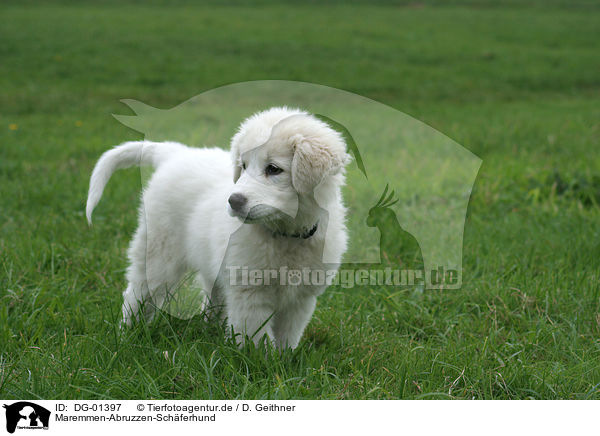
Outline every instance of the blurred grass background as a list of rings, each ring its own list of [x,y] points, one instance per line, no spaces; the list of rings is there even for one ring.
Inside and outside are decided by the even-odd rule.
[[[290,2],[261,1],[256,7],[243,2],[193,4],[189,2],[4,2],[0,7],[0,337],[0,398],[598,398],[600,394],[599,334],[600,204],[600,5],[594,1],[462,1],[440,2],[313,3],[301,6]],[[463,289],[451,292],[398,290],[373,287],[350,291],[331,287],[321,298],[299,349],[279,355],[251,349],[239,350],[225,339],[222,329],[197,318],[185,321],[164,316],[155,324],[139,327],[119,336],[116,328],[126,265],[125,250],[135,226],[140,183],[137,169],[115,174],[89,230],[83,213],[89,175],[98,156],[111,145],[142,136],[112,119],[111,113],[130,113],[118,100],[129,97],[165,109],[217,86],[262,78],[307,81],[344,89],[385,103],[431,125],[484,159],[472,196],[465,230]]]

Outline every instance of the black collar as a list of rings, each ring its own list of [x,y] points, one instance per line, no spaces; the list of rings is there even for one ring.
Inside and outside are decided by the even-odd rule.
[[[318,222],[309,230],[305,231],[301,233],[296,233],[290,234],[283,232],[274,232],[273,235],[275,237],[284,237],[297,238],[308,239],[313,236],[316,232],[318,227]]]

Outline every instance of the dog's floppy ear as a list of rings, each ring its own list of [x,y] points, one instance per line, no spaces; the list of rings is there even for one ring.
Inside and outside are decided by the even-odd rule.
[[[342,137],[335,131],[332,130],[325,138],[318,138],[314,137],[308,138],[301,134],[297,134],[292,138],[292,142],[294,151],[291,170],[292,174],[292,183],[295,189],[299,193],[304,194],[312,192],[325,177],[339,173],[351,159],[350,155],[346,153],[346,145]]]
[[[234,164],[234,175],[233,179],[234,183],[236,183],[240,177],[241,173],[241,167],[239,164],[235,163]]]
[[[233,171],[234,169],[233,180],[235,184],[241,175],[242,166],[240,153],[239,146],[239,142],[241,139],[241,133],[239,132],[232,137],[230,148],[230,152],[232,159]]]

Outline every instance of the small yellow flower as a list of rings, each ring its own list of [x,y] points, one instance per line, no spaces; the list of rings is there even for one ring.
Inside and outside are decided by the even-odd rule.
[[[12,124],[9,124],[9,129],[13,131],[17,130],[18,129],[18,125],[14,123],[10,123]]]
[[[77,127],[81,127],[83,123],[81,122],[83,121],[78,120],[76,121],[75,122],[75,126]]]

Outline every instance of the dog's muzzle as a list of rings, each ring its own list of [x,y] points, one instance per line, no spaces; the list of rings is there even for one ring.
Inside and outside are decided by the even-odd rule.
[[[238,193],[234,193],[229,197],[228,201],[230,206],[233,211],[238,212],[242,212],[243,209],[247,202],[247,198],[242,194]]]

